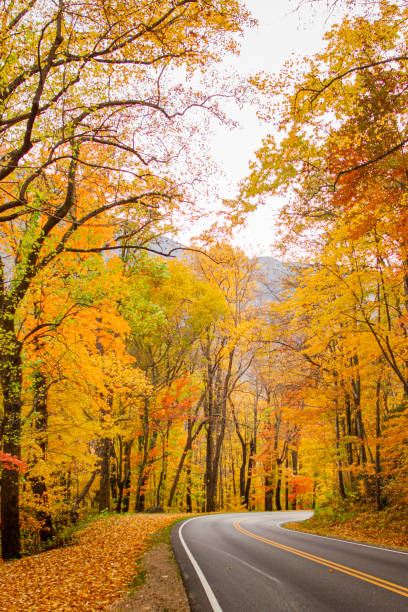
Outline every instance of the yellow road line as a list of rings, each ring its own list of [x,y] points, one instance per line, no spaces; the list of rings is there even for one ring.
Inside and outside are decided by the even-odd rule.
[[[304,558],[329,568],[357,578],[361,580],[399,594],[408,598],[408,588],[354,569],[306,552],[287,546],[252,533],[241,526],[239,521],[234,521],[233,526],[240,532],[252,538],[263,542],[269,545]],[[252,519],[243,519],[247,521]]]

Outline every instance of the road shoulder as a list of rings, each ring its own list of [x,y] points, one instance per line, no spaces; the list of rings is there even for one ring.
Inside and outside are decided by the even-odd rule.
[[[336,540],[394,550],[401,552],[407,552],[408,548],[406,544],[408,536],[406,524],[401,524],[400,529],[386,533],[377,527],[375,530],[366,525],[362,524],[358,521],[352,522],[327,524],[323,524],[314,518],[299,522],[284,522],[280,524],[280,527],[291,531],[328,538]]]
[[[183,584],[176,565],[170,546],[167,542],[160,542],[144,554],[139,565],[139,571],[130,594],[111,607],[111,612],[190,612],[190,608]]]

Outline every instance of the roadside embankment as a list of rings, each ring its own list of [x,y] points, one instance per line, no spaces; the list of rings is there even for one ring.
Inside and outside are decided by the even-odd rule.
[[[104,611],[109,609],[113,603],[126,595],[133,580],[138,571],[138,561],[149,545],[149,540],[153,534],[164,529],[185,515],[179,514],[131,514],[110,516],[96,520],[77,533],[76,542],[72,545],[6,563],[0,563],[0,611],[5,612],[19,612],[23,610],[39,612]]]
[[[357,507],[350,510],[327,508],[317,510],[314,516],[306,521],[286,524],[287,529],[352,540],[388,547],[403,549],[408,548],[408,510],[399,508],[388,508],[378,511],[370,509],[362,509]]]

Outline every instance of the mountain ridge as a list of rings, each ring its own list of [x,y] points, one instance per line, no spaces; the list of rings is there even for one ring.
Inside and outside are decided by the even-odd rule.
[[[259,266],[258,297],[258,301],[262,303],[273,300],[279,300],[281,294],[284,289],[284,281],[291,275],[291,269],[290,265],[270,255],[264,255],[251,258],[249,259],[256,262]],[[179,260],[186,256],[188,261],[188,247],[166,236],[162,236],[150,244],[155,251],[155,255],[161,255],[168,260],[168,254],[173,252],[171,257]]]

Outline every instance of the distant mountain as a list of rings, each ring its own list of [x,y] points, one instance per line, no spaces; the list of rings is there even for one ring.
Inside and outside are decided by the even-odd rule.
[[[163,256],[167,259],[169,258],[165,256],[171,253],[171,257],[181,258],[186,251],[184,251],[184,246],[180,243],[177,242],[166,236],[161,236],[156,239],[151,241],[149,245],[151,248],[159,254],[163,254]]]
[[[278,300],[280,295],[284,289],[285,281],[291,274],[291,270],[289,265],[271,256],[263,256],[254,258],[259,266],[259,279],[258,283],[259,289],[259,293],[256,301],[261,304],[266,302]],[[188,262],[189,252],[181,243],[177,242],[170,238],[163,236],[158,238],[150,243],[151,248],[164,256],[169,253],[177,259],[185,258]]]
[[[285,281],[291,276],[291,269],[289,265],[271,256],[256,257],[256,259],[260,269],[259,291],[260,295],[258,299],[262,302],[278,300],[280,295],[285,287]]]

